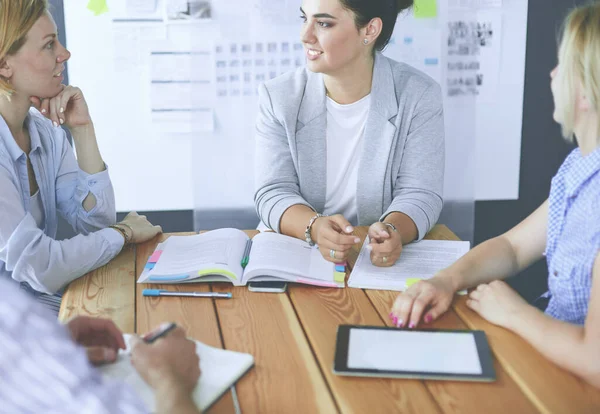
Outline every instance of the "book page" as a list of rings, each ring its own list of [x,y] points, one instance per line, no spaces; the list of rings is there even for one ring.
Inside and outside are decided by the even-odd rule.
[[[213,348],[196,340],[196,351],[200,359],[201,375],[192,396],[197,407],[204,411],[211,405],[252,367],[254,363],[253,355]],[[132,335],[125,334],[124,338],[127,344],[127,349],[119,351],[117,362],[98,367],[99,371],[106,377],[112,380],[120,380],[131,386],[149,409],[154,413],[155,405],[154,391],[144,381],[131,364],[131,357],[129,343]]]
[[[152,270],[147,273],[148,277],[155,275],[175,275],[196,274],[200,271],[211,268],[230,270],[240,280],[243,272],[241,261],[249,237],[238,229],[220,229],[201,234],[190,236],[173,236],[162,243],[162,252],[158,261]]]
[[[245,270],[244,280],[247,281],[256,276],[277,276],[293,282],[298,278],[304,278],[327,282],[333,282],[334,264],[325,260],[317,249],[298,239],[271,232],[265,232],[254,236],[249,263]]]
[[[366,248],[369,242],[368,237],[364,243],[347,285],[351,287],[390,290],[405,290],[408,279],[427,279],[432,277],[439,271],[451,265],[469,250],[470,242],[462,241],[442,241],[424,240],[404,246],[400,259],[392,267],[379,267],[372,264],[370,258],[370,253]]]

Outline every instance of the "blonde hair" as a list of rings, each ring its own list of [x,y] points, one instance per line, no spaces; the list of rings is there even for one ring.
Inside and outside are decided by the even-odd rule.
[[[561,106],[561,123],[563,136],[569,140],[573,140],[575,121],[575,113],[577,94],[577,88],[581,85],[581,93],[585,94],[592,108],[600,115],[600,2],[595,2],[588,5],[578,7],[572,10],[564,22],[558,55],[560,68],[557,75],[560,86],[559,90]],[[600,134],[600,123],[597,130]]]
[[[22,47],[26,40],[26,35],[35,23],[48,9],[48,4],[47,0],[0,0],[0,63],[2,63],[7,56],[14,55]],[[15,91],[10,84],[7,79],[0,77],[0,94],[10,98]]]

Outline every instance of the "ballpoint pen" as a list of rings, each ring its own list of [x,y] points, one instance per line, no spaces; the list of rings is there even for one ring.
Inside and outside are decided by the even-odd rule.
[[[188,292],[170,291],[159,289],[144,289],[142,293],[144,297],[145,296],[155,296],[153,297],[162,296],[196,297],[203,298],[215,298],[228,299],[232,298],[232,293],[228,292]]]

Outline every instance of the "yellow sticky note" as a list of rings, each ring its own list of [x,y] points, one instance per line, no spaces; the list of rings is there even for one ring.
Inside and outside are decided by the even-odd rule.
[[[433,18],[437,17],[437,0],[415,0],[413,5],[414,13],[415,18]]]
[[[345,272],[334,272],[334,278],[335,282],[340,283],[344,283],[345,281],[345,276],[346,276]]]
[[[408,278],[405,283],[407,289],[414,284],[422,280],[423,279],[415,278]]]
[[[107,4],[107,0],[89,0],[89,2],[87,6],[88,9],[93,12],[95,16],[98,16],[109,11]]]

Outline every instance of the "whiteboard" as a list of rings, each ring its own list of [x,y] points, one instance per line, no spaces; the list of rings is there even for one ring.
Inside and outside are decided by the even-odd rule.
[[[298,14],[299,0],[213,0],[208,2],[209,12],[201,10],[197,1],[192,9],[186,0],[108,0],[109,13],[96,16],[86,8],[86,1],[64,0],[67,46],[73,55],[68,65],[71,84],[81,87],[88,101],[97,132],[99,144],[114,183],[118,210],[167,210],[209,208],[253,208],[254,126],[257,105],[256,90],[258,83],[303,64],[297,49],[300,29]],[[518,0],[488,1],[482,6],[474,0],[438,0],[439,14],[435,19],[415,19],[409,15],[400,18],[393,42],[385,53],[390,57],[406,61],[438,80],[447,94],[447,21],[457,14],[472,16],[474,7],[482,7],[500,17],[502,23],[501,60],[495,102],[466,97],[449,100],[445,95],[447,158],[445,198],[460,200],[515,199],[518,195],[527,12],[527,2]],[[246,72],[244,60],[253,61]],[[239,66],[229,67],[231,61],[237,61]]]

